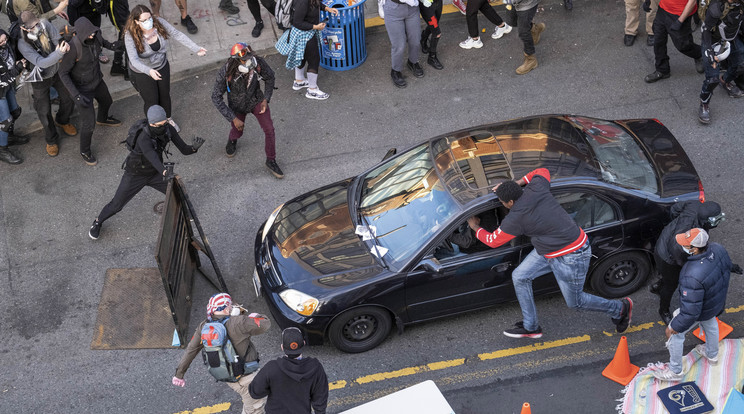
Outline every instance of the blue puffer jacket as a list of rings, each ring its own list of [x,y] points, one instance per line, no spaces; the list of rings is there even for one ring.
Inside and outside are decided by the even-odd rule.
[[[727,251],[719,244],[711,242],[705,252],[697,255],[689,256],[681,271],[679,283],[680,304],[680,313],[674,317],[670,324],[671,328],[677,332],[685,332],[697,322],[712,319],[724,310],[732,263]]]

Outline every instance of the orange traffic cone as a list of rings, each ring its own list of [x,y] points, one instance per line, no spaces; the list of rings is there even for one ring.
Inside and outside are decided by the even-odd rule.
[[[521,414],[531,414],[531,410],[530,405],[528,402],[525,402],[522,407]]]
[[[723,322],[716,318],[718,323],[719,333],[719,341],[723,339],[733,331],[733,328],[729,325]],[[701,340],[705,342],[705,335],[702,331],[700,326],[693,331],[693,334]]]
[[[603,370],[602,375],[625,386],[628,384],[639,371],[639,367],[631,364],[630,361],[626,336],[622,336],[619,343],[614,357],[610,364]]]

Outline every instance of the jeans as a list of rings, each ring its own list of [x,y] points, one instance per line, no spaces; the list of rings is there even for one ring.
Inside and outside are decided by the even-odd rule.
[[[655,69],[659,72],[665,74],[670,74],[669,57],[667,53],[667,44],[668,40],[667,35],[671,38],[674,45],[680,52],[694,59],[699,59],[702,55],[700,46],[694,43],[691,27],[691,17],[688,17],[682,24],[680,29],[676,31],[670,29],[671,25],[680,17],[667,12],[662,8],[659,8],[653,23],[654,41]]]
[[[591,255],[591,247],[587,245],[586,247],[578,251],[559,257],[548,259],[533,250],[512,273],[512,279],[516,294],[522,311],[525,330],[534,331],[539,327],[532,286],[532,281],[536,278],[552,271],[558,283],[568,307],[580,310],[603,312],[615,319],[619,319],[622,312],[622,302],[618,300],[610,300],[585,293],[583,289]]]
[[[724,61],[728,68],[725,73],[723,80],[727,84],[744,72],[743,63],[744,65],[744,43],[738,35],[734,40],[730,42],[731,46],[731,51],[729,57]],[[703,57],[705,72],[705,79],[701,90],[700,99],[705,103],[709,102],[713,91],[719,84],[719,80],[721,64],[717,63],[714,69],[707,56],[703,53]]]
[[[4,147],[8,147],[8,132],[5,130],[12,120],[11,112],[15,111],[19,107],[16,100],[16,93],[14,88],[11,84],[6,90],[4,98],[0,98],[0,120],[3,124],[0,128],[0,146]]]
[[[536,13],[538,5],[535,6],[527,10],[521,11],[517,11],[516,8],[507,11],[508,19],[510,20],[509,24],[518,28],[518,36],[523,44],[523,52],[527,55],[534,55],[535,51],[534,42],[532,36],[532,32],[533,20]]]
[[[714,358],[718,355],[719,339],[719,332],[718,323],[715,317],[705,321],[700,321],[692,325],[687,331],[675,334],[670,337],[666,344],[669,351],[670,357],[669,368],[675,373],[681,373],[683,369],[683,347],[686,333],[692,331],[699,324],[706,337],[705,349],[706,355],[710,358]]]
[[[265,135],[265,150],[266,158],[273,161],[276,157],[275,148],[275,132],[268,103],[265,112],[261,115],[260,110],[261,104],[259,103],[253,108],[252,113],[257,120]],[[229,135],[229,141],[235,141],[243,135],[244,130],[242,131],[237,129],[231,121],[231,129]],[[246,114],[235,112],[235,117],[242,121],[245,121]]]
[[[419,11],[418,7],[413,7],[406,4],[399,4],[392,1],[386,1],[383,7],[385,14],[385,25],[391,45],[391,65],[393,70],[400,72],[403,67],[403,61],[406,45],[408,46],[408,60],[413,63],[417,63],[419,58],[421,33]]]

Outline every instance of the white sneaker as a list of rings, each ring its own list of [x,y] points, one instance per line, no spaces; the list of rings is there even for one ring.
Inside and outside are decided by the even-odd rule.
[[[180,132],[180,128],[175,122],[172,118],[168,118],[167,120],[170,125],[177,131],[175,132]]]
[[[661,380],[670,381],[675,381],[673,382],[679,381],[684,378],[685,373],[683,368],[683,372],[677,373],[673,372],[669,367],[669,364],[665,364],[664,368],[660,370],[654,370],[651,372],[654,377]]]
[[[697,353],[709,361],[711,365],[717,365],[719,359],[717,355],[715,358],[711,358],[707,356],[706,351],[706,345],[704,344],[699,344],[694,348]]]
[[[509,24],[504,23],[504,26],[502,27],[497,26],[494,32],[491,36],[493,39],[497,39],[501,38],[504,34],[509,34],[512,30],[512,26],[507,25]]]
[[[308,99],[324,100],[329,98],[329,94],[322,91],[318,88],[314,89],[308,89],[305,95],[305,97],[310,98]]]
[[[459,44],[460,47],[466,49],[476,48],[480,48],[484,45],[483,44],[479,37],[478,39],[474,39],[470,37],[469,36],[466,40],[460,43]]]
[[[300,90],[309,86],[309,84],[307,80],[304,80],[300,82],[294,81],[292,86],[293,90],[297,91]]]

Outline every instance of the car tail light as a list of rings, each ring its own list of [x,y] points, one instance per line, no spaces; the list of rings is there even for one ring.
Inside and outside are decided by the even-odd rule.
[[[702,203],[706,202],[705,201],[705,195],[703,185],[701,180],[698,181],[699,195],[699,201]]]
[[[653,119],[651,119],[661,125],[664,125],[661,121],[655,118]]]

